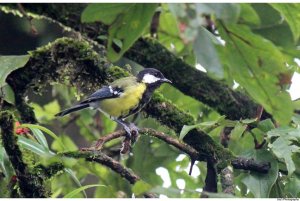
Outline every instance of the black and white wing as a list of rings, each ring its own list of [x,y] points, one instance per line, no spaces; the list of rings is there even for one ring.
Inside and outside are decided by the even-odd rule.
[[[64,116],[70,113],[86,108],[91,107],[95,107],[95,103],[97,106],[97,101],[104,100],[102,99],[116,98],[120,96],[123,91],[121,88],[109,86],[105,86],[97,91],[91,95],[85,100],[73,106],[72,107],[62,111],[55,115],[56,116]]]
[[[100,100],[112,98],[116,98],[120,96],[123,91],[121,88],[109,86],[106,86],[98,90],[92,94],[85,100],[81,102],[80,103],[80,104],[89,103],[95,102]]]

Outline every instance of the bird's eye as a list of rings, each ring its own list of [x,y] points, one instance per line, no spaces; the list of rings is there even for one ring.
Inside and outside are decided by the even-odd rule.
[[[159,77],[159,73],[155,73],[155,75],[154,73],[155,77]]]

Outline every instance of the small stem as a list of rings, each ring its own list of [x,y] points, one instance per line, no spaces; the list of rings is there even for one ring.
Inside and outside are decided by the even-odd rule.
[[[33,35],[37,35],[38,33],[36,28],[33,24],[32,22],[33,18],[34,17],[29,16],[26,12],[24,8],[21,3],[18,3],[17,5],[19,10],[27,19],[30,25],[30,30]]]
[[[126,179],[130,184],[134,184],[141,179],[140,178],[140,177],[122,165],[117,161],[108,156],[103,153],[99,152],[95,153],[96,152],[64,152],[57,155],[74,158],[83,158],[87,161],[91,162],[95,162],[105,166],[109,168],[117,173],[122,177]],[[152,198],[156,197],[154,194],[150,193],[145,193],[144,196],[147,197]]]

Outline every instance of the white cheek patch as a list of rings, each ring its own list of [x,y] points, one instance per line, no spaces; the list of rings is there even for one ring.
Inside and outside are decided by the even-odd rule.
[[[157,82],[157,81],[161,79],[156,77],[153,75],[149,74],[145,74],[143,78],[142,82],[149,84]]]

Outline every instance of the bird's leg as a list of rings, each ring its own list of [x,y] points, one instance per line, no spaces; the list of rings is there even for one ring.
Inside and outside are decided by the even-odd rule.
[[[130,122],[129,127],[131,131],[131,141],[132,145],[137,141],[139,134],[138,136],[139,132],[139,128],[133,123],[131,123]]]
[[[132,145],[137,141],[138,135],[138,128],[132,123],[128,124],[122,119],[114,119],[114,121],[115,121],[121,125],[122,125],[126,132],[126,136],[123,142],[122,148],[121,151],[122,154],[126,154],[131,148],[130,144]]]
[[[120,119],[112,119],[115,121],[121,125],[122,125],[124,129],[126,132],[126,138],[129,138],[130,140],[131,136],[131,129],[130,128],[124,120]]]

